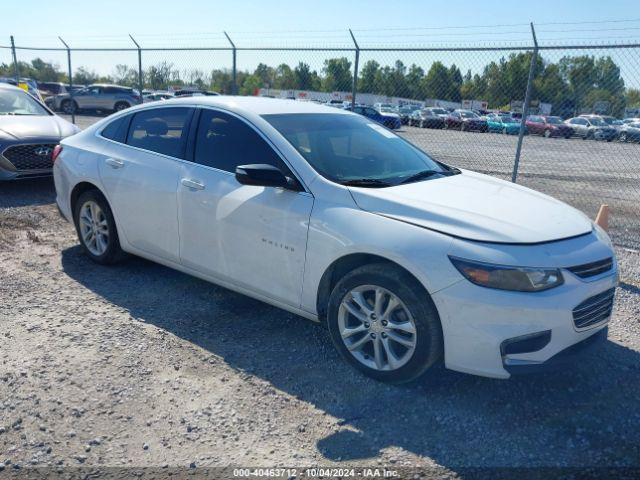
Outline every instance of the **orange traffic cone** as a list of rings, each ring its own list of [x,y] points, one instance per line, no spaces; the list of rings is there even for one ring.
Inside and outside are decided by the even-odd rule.
[[[609,225],[609,206],[603,203],[600,208],[596,217],[595,223],[603,229],[603,230],[608,231]]]

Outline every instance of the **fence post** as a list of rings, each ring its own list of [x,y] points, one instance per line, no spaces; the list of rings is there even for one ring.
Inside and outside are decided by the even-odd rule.
[[[12,53],[12,57],[14,65],[14,71],[15,81],[19,83],[19,68],[17,60],[15,44],[13,35],[11,35],[10,38],[11,47]]]
[[[75,110],[73,96],[74,95],[72,77],[71,53],[71,50],[69,46],[59,35],[59,39],[63,44],[67,50],[68,70],[69,90],[69,94],[72,107],[72,123],[75,124]]]
[[[226,32],[223,32],[227,39],[231,45],[232,49],[232,95],[237,95],[238,91],[237,86],[237,64],[236,62],[237,58],[236,51],[237,53],[236,47],[234,43]]]
[[[360,50],[359,46],[351,29],[348,30],[354,43],[355,49],[354,69],[352,91],[352,100],[351,105],[353,111],[355,109],[357,89],[358,76],[359,60],[359,56]]]
[[[535,69],[538,53],[538,44],[533,23],[531,23],[531,30],[534,43],[534,49],[532,55],[527,84],[524,105],[523,104],[522,118],[515,155],[512,176],[512,182],[516,184],[521,153],[522,145],[526,127],[525,123],[528,115],[532,92]]]
[[[137,49],[138,55],[138,84],[141,102],[143,102],[142,92],[143,88],[143,79],[142,60],[141,47],[133,37],[130,33],[129,35],[130,38],[135,45]]]

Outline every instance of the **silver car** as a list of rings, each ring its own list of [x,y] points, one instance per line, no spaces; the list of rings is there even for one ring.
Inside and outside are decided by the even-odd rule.
[[[78,132],[79,128],[56,115],[26,92],[20,88],[5,84],[0,84],[0,181],[51,175],[52,171],[54,148],[62,139]]]
[[[68,94],[55,96],[55,101],[53,106],[55,110],[60,110],[67,114],[71,114],[80,110],[89,110],[120,111],[135,105],[142,103],[141,97],[137,90],[133,88],[107,84],[94,84],[75,92],[72,96]]]
[[[590,139],[611,141],[615,139],[618,133],[616,129],[610,126],[598,116],[582,116],[581,116],[568,119],[564,122],[573,129],[574,135],[580,137],[585,140]]]

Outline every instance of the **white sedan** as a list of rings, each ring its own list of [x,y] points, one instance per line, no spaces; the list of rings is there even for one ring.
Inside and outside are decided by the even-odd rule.
[[[106,265],[122,259],[126,251],[240,292],[327,325],[336,348],[348,362],[366,374],[381,381],[404,382],[417,377],[442,358],[449,369],[498,378],[551,365],[605,337],[617,281],[617,265],[609,236],[580,212],[551,197],[505,181],[442,164],[392,132],[360,115],[311,103],[251,97],[189,97],[135,107],[113,115],[63,142],[53,168],[58,202],[62,214],[75,225],[85,253],[94,261]]]

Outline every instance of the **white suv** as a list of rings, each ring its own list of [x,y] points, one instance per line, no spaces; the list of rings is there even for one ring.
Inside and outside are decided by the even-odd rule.
[[[113,115],[65,141],[53,168],[58,204],[64,216],[75,224],[82,246],[93,261],[106,264],[120,260],[126,251],[210,281],[328,325],[334,344],[347,361],[375,379],[399,383],[416,378],[443,356],[446,367],[468,373],[501,378],[549,364],[604,337],[612,306],[618,271],[609,237],[582,213],[550,197],[498,179],[444,165],[385,128],[359,115],[311,103],[259,98],[221,96],[184,98],[138,107]]]

